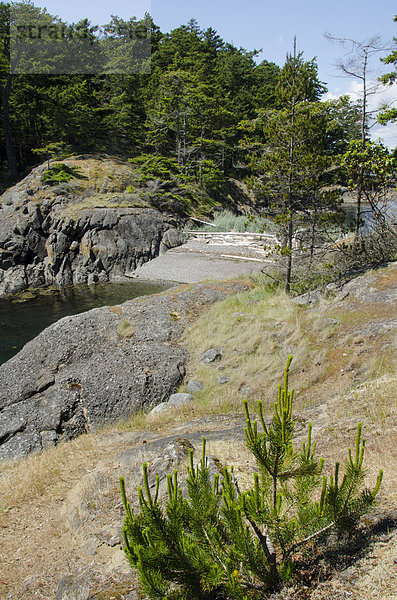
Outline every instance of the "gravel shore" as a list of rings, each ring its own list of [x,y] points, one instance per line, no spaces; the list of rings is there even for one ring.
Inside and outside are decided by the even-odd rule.
[[[162,281],[173,281],[177,283],[196,283],[207,280],[222,280],[242,275],[247,275],[260,272],[270,261],[263,256],[253,253],[250,249],[240,245],[227,244],[209,244],[193,239],[182,246],[175,248],[160,256],[146,263],[134,271],[133,277],[141,280]]]

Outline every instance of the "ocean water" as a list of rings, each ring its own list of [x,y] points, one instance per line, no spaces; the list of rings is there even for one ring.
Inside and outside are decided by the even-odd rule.
[[[54,290],[43,290],[32,297],[22,294],[19,298],[7,299],[0,299],[0,365],[18,352],[26,342],[32,339],[44,329],[62,317],[80,313],[96,307],[116,305],[139,296],[154,294],[172,287],[173,283],[156,283],[137,281],[123,283],[102,283],[91,286],[80,285]]]

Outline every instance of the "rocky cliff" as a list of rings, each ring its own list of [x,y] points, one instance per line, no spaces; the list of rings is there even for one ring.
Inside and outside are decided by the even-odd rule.
[[[26,178],[4,193],[0,200],[0,295],[13,294],[30,287],[63,286],[78,283],[94,283],[98,281],[119,280],[131,274],[136,267],[157,256],[162,252],[183,242],[183,236],[171,225],[170,218],[150,206],[130,184],[134,181],[132,168],[127,163],[108,158],[79,157],[65,160],[68,166],[75,169],[79,176],[66,183],[50,185],[43,182],[43,175],[47,169],[47,163],[37,167]]]
[[[45,330],[27,345],[14,357],[0,367],[0,459],[20,457],[94,429],[103,424],[123,418],[167,400],[184,377],[188,353],[176,343],[184,329],[202,307],[247,287],[243,283],[199,284],[190,290],[134,299],[119,306],[97,308],[82,314],[63,318]]]

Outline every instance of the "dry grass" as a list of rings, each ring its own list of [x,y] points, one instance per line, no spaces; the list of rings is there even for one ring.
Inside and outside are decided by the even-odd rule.
[[[237,295],[213,306],[186,332],[183,341],[189,349],[190,359],[186,381],[190,379],[203,381],[205,391],[199,392],[196,397],[209,409],[214,403],[240,411],[242,394],[250,399],[260,399],[271,402],[288,354],[293,354],[292,373],[298,393],[296,406],[303,408],[336,394],[343,395],[367,380],[396,372],[394,353],[396,344],[392,331],[379,332],[376,336],[368,334],[365,330],[366,325],[387,318],[391,318],[390,307],[364,310],[359,306],[347,306],[337,309],[333,301],[325,301],[314,310],[307,310],[298,306],[288,297],[281,293],[271,294],[264,288],[259,287],[254,290]],[[205,366],[200,359],[202,353],[210,347],[220,347],[224,349],[222,361]],[[231,380],[225,385],[218,385],[219,375],[226,375]]]
[[[266,399],[269,387],[275,386],[288,354],[294,353],[296,365],[302,360],[306,350],[306,337],[302,329],[302,311],[284,294],[272,294],[265,288],[257,288],[251,291],[239,294],[213,306],[184,334],[183,343],[188,347],[190,355],[189,369],[186,379],[203,380],[205,391],[197,393],[197,399],[204,401],[208,410],[214,403],[231,407],[240,411],[242,397]],[[221,362],[208,365],[201,363],[201,354],[211,347],[222,347],[224,352]],[[218,380],[219,375],[229,377],[229,382],[225,385],[219,385]]]
[[[339,409],[338,413],[340,418],[353,417],[357,415],[359,409],[362,418],[371,425],[381,430],[386,423],[392,424],[397,434],[397,398],[396,394],[397,384],[397,375],[394,373],[379,376],[366,382],[353,391],[339,402]]]
[[[119,197],[114,194],[96,194],[92,196],[89,196],[80,202],[75,202],[68,204],[65,210],[65,214],[72,216],[76,216],[81,211],[86,209],[90,210],[98,208],[146,208],[151,206],[136,194],[121,194]]]
[[[11,463],[0,463],[0,525],[4,516],[11,508],[20,507],[25,503],[34,500],[37,496],[60,494],[67,488],[69,483],[77,477],[82,470],[85,472],[88,465],[95,456],[96,435],[83,435],[69,443],[65,443],[53,448],[49,448],[41,454],[31,455],[23,460]]]
[[[281,372],[288,354],[293,354],[291,378],[297,391],[296,408],[300,410],[336,397],[342,408],[348,402],[353,407],[349,394],[363,394],[361,387],[367,381],[385,388],[378,396],[386,399],[375,402],[374,397],[366,399],[367,411],[372,414],[372,421],[384,421],[381,415],[385,413],[389,401],[385,390],[393,389],[396,371],[395,354],[395,341],[392,332],[380,333],[373,337],[356,330],[386,316],[388,309],[365,310],[358,305],[337,308],[332,300],[323,301],[315,310],[305,310],[282,293],[274,294],[261,285],[247,292],[240,293],[212,306],[201,315],[185,333],[182,342],[188,349],[190,356],[185,381],[194,380],[204,382],[203,389],[195,393],[195,401],[187,407],[179,407],[149,418],[143,412],[119,426],[123,429],[147,429],[151,431],[169,431],[175,424],[207,415],[228,414],[242,414],[242,402],[245,397],[253,407],[260,398],[270,414]],[[224,352],[221,361],[203,365],[200,355],[211,347],[222,347]],[[229,377],[227,384],[217,383],[220,376]],[[185,383],[178,391],[187,391]]]

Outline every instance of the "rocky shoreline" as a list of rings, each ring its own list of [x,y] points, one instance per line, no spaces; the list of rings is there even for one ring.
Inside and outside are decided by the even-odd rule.
[[[224,282],[216,284],[201,284],[189,289],[168,291],[161,294],[134,299],[119,306],[97,308],[75,316],[65,317],[46,329],[28,344],[15,356],[0,367],[0,459],[18,458],[76,436],[122,418],[126,418],[142,409],[146,410],[168,399],[183,379],[188,352],[177,343],[184,329],[201,311],[203,307],[224,298],[229,294],[247,289],[247,284],[240,282]]]
[[[85,190],[86,197],[82,196],[82,190],[72,188],[66,184],[54,187],[42,184],[41,177],[47,167],[43,164],[32,171],[26,178],[5,192],[0,200],[0,296],[18,293],[30,287],[64,286],[81,283],[94,283],[100,281],[118,281],[129,275],[139,266],[167,250],[184,242],[185,238],[171,223],[169,218],[154,208],[145,207],[123,206],[123,197],[121,193],[105,194],[108,207],[97,208],[93,199],[98,198],[102,203],[104,194],[98,195],[94,188]],[[82,202],[93,203],[93,208],[81,208]],[[98,185],[95,181],[89,185]]]

